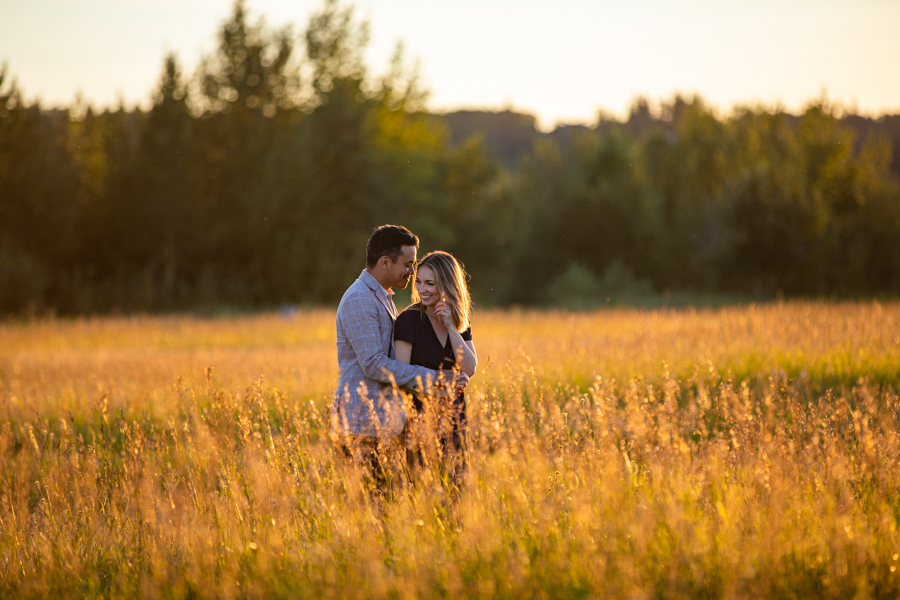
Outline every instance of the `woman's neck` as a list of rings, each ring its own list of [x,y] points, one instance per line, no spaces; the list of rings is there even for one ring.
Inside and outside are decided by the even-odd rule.
[[[430,305],[432,306],[426,306],[424,307],[426,315],[430,317],[434,317],[436,316],[434,312],[434,305]]]

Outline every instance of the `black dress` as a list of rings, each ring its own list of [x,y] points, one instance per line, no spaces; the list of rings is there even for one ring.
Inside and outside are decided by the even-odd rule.
[[[436,370],[441,369],[450,370],[457,366],[456,356],[448,335],[446,343],[442,346],[427,315],[423,312],[413,308],[408,308],[399,315],[395,323],[394,336],[395,341],[404,341],[412,344],[411,364]],[[454,400],[455,415],[454,424],[454,445],[460,445],[466,422],[464,393],[459,393]],[[471,326],[461,334],[463,341],[472,341]],[[413,402],[417,410],[421,411],[423,406],[420,398],[414,397]]]

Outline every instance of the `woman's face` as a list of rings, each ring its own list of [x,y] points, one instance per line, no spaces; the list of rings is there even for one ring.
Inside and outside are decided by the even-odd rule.
[[[428,307],[434,306],[440,299],[440,293],[434,272],[429,266],[422,266],[417,270],[415,284],[423,306]]]

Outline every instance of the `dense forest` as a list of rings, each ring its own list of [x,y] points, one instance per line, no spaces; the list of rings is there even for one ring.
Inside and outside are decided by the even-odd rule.
[[[362,60],[368,31],[349,8],[327,0],[299,35],[254,21],[241,1],[218,33],[218,47],[193,74],[183,74],[176,56],[165,57],[153,107],[98,111],[78,101],[64,111],[26,102],[6,68],[0,75],[0,314],[179,310],[213,306],[260,308],[299,303],[334,303],[363,266],[365,241],[373,227],[387,222],[407,225],[422,239],[422,252],[438,247],[453,252],[470,270],[475,300],[482,305],[569,303],[612,296],[681,293],[829,296],[895,295],[900,287],[900,115],[875,119],[849,114],[824,100],[812,101],[800,115],[762,106],[738,107],[723,116],[697,98],[676,97],[655,110],[639,99],[626,120],[600,118],[590,126],[561,127],[551,133],[538,132],[533,117],[509,111],[433,114],[425,111],[426,94],[399,50],[386,75],[374,77]]]

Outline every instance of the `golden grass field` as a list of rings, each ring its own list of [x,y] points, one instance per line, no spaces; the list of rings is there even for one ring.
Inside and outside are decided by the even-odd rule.
[[[604,310],[596,312],[476,312],[473,325],[480,370],[469,386],[469,470],[457,506],[427,473],[379,510],[364,492],[361,473],[337,456],[327,434],[331,392],[336,379],[333,310],[226,318],[144,317],[0,323],[0,597],[333,598],[527,597],[558,598],[900,598],[900,303],[790,303],[708,310]]]

